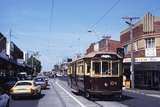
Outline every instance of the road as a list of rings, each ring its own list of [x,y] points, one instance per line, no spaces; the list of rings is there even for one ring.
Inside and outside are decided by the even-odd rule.
[[[35,97],[21,98],[17,100],[13,100],[11,99],[10,103],[10,107],[159,107],[160,103],[160,97],[155,97],[138,94],[130,92],[123,92],[123,96],[121,100],[118,100],[114,98],[94,98],[91,100],[86,99],[83,95],[76,95],[71,92],[65,80],[66,79],[59,78],[61,79],[50,79],[49,84],[50,84],[47,89],[42,91],[42,95],[38,98]]]

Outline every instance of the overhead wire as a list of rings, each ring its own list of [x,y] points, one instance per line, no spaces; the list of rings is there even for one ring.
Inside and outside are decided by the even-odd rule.
[[[117,6],[119,4],[120,0],[118,0],[108,9],[107,10],[94,24],[92,24],[90,28],[92,29],[93,28],[99,23],[100,23],[101,19],[102,21],[104,17],[111,12],[113,8]]]

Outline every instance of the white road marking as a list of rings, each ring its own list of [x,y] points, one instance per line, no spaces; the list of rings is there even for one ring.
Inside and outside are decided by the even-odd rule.
[[[56,81],[57,82],[55,82],[57,86],[59,86],[65,93],[66,91],[66,95],[67,94],[73,99],[82,107],[87,107],[85,105],[81,103],[78,99],[71,94],[64,88]]]
[[[145,94],[148,96],[160,98],[160,95],[150,94]]]

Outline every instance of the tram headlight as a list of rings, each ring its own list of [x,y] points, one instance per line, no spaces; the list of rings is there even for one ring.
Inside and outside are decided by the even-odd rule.
[[[115,81],[111,81],[110,84],[110,86],[116,86],[117,84],[117,82]]]
[[[108,87],[108,83],[105,82],[104,85],[106,87]]]

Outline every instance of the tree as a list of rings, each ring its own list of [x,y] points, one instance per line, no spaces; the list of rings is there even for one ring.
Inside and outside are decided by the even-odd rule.
[[[41,70],[42,69],[41,62],[36,58],[32,55],[31,56],[27,61],[27,64],[31,66],[35,72],[33,73],[39,73]]]

